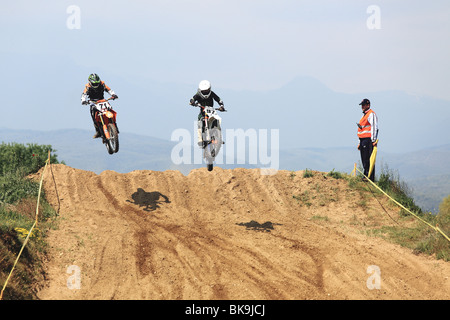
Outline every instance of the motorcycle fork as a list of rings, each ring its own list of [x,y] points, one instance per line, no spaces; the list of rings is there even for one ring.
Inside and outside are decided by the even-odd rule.
[[[204,119],[205,123],[205,139],[206,137],[205,142],[208,142],[208,145],[211,141],[209,140],[211,139],[209,130],[208,123],[209,117],[207,116],[206,115]]]
[[[100,117],[102,124],[103,129],[106,139],[110,139],[110,136],[108,131],[107,126],[103,120],[103,116],[100,116]]]
[[[209,144],[214,144],[216,143],[215,136],[213,141],[212,139],[214,138],[211,135],[211,129],[213,129],[209,127],[209,116],[208,119],[206,121],[205,127],[206,125],[208,132],[208,140]],[[214,121],[217,121],[215,118]]]

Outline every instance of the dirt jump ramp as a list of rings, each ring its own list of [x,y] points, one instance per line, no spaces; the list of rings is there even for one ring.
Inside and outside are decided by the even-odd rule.
[[[46,265],[46,279],[38,295],[40,299],[310,299],[450,299],[450,264],[433,258],[414,254],[409,250],[363,232],[367,226],[389,225],[394,223],[381,208],[379,201],[368,197],[366,206],[358,205],[360,194],[350,188],[344,179],[334,179],[318,173],[313,178],[303,178],[302,172],[281,171],[271,176],[261,175],[259,170],[240,169],[224,170],[216,167],[212,173],[204,169],[193,170],[187,177],[176,171],[135,171],[125,174],[108,171],[97,174],[63,165],[54,165],[45,173],[44,188],[49,202],[59,211],[58,226],[48,234],[49,253]],[[385,203],[390,216],[398,216],[398,209]],[[79,280],[72,281],[76,271]]]

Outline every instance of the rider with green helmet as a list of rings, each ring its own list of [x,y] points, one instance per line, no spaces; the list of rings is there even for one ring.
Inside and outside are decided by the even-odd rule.
[[[88,101],[96,101],[104,99],[104,92],[108,92],[113,98],[113,99],[117,99],[118,97],[112,89],[105,84],[100,78],[97,74],[94,73],[89,75],[88,79],[88,83],[86,85],[81,97],[81,101],[83,105],[90,104],[90,112],[94,125],[96,132],[93,138],[97,138],[101,136],[95,120],[95,114],[96,110],[94,104]]]

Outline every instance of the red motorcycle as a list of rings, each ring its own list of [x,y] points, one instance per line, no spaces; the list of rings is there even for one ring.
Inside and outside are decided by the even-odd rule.
[[[118,136],[119,132],[117,127],[116,120],[117,112],[112,109],[112,107],[108,101],[114,98],[111,98],[94,101],[90,101],[90,103],[94,104],[96,109],[95,116],[95,120],[100,133],[102,138],[102,142],[106,145],[107,150],[109,154],[117,153],[119,149],[119,143]]]

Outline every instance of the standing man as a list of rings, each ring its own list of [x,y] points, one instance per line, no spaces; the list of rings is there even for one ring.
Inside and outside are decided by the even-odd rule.
[[[360,141],[358,145],[358,150],[360,150],[361,157],[362,163],[364,170],[364,175],[368,176],[370,165],[370,159],[373,149],[377,145],[378,139],[378,120],[377,116],[371,108],[369,99],[363,99],[360,104],[362,109],[363,115],[358,124],[358,130],[357,134]],[[375,174],[375,167],[374,167],[369,179],[374,182]]]

